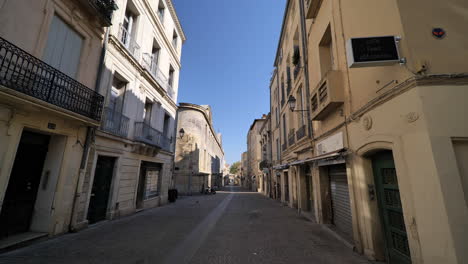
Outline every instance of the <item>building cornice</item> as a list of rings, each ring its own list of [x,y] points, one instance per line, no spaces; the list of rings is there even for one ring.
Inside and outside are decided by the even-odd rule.
[[[173,47],[171,42],[166,35],[164,27],[155,13],[151,7],[151,6],[148,1],[149,0],[143,0],[145,7],[157,28],[159,32],[167,47],[175,61],[175,62],[180,70],[181,66],[181,62],[177,50]],[[174,22],[177,26],[178,24],[181,30],[180,24],[175,20],[177,20],[177,16],[175,16]],[[184,37],[182,44],[185,42],[185,34]],[[171,0],[166,0],[169,1]],[[172,16],[172,11],[171,14]]]
[[[166,3],[173,17],[175,23],[183,42],[187,41],[186,40],[186,36],[184,32],[179,19],[176,11],[174,6],[172,2],[172,0],[166,0]]]
[[[286,24],[285,22],[287,21],[289,8],[290,3],[292,3],[292,1],[291,0],[287,0],[286,3],[285,11],[284,12],[282,24],[281,29],[280,37],[278,42],[276,54],[274,62],[274,67],[277,67],[278,63],[278,59],[281,48],[282,44],[281,46],[284,37],[284,33]]]
[[[222,145],[217,136],[217,133],[215,133],[212,122],[211,122],[209,117],[206,112],[206,109],[203,107],[199,105],[188,103],[180,103],[178,109],[181,110],[185,109],[198,111],[202,113],[206,121],[209,126],[215,140],[220,148],[220,149],[224,156],[224,151]]]

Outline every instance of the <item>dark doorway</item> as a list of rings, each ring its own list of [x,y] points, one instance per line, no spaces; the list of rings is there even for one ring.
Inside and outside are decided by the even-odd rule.
[[[394,163],[393,156],[391,151],[383,151],[378,153],[372,158],[372,162],[375,181],[378,200],[381,219],[385,238],[387,262],[390,264],[410,264],[411,260],[410,253],[404,219],[399,189],[397,176]]]
[[[16,155],[0,215],[0,238],[10,236],[19,233],[28,231],[30,227],[33,212],[45,159],[47,154],[50,137],[51,136],[25,131],[22,134]]]
[[[109,199],[114,167],[115,162],[115,158],[103,156],[99,156],[97,161],[94,179],[92,188],[90,201],[87,218],[90,224],[106,219],[108,204]]]
[[[288,172],[284,172],[284,177],[285,177],[284,181],[285,181],[284,185],[285,191],[284,189],[285,195],[285,201],[288,202],[289,202],[289,181]]]

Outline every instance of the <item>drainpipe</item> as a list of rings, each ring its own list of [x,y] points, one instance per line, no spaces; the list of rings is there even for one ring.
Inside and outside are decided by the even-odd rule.
[[[305,84],[306,91],[307,109],[307,115],[308,129],[309,135],[313,141],[315,139],[314,138],[312,126],[312,122],[310,116],[310,97],[309,76],[308,65],[307,34],[306,21],[304,7],[304,1],[300,0],[299,0],[300,12],[301,29],[302,37],[303,55],[303,59],[304,67],[303,65]]]
[[[174,128],[174,139],[173,154],[174,156],[172,162],[173,162],[172,167],[172,177],[171,188],[174,189],[175,189],[175,176],[174,178],[175,172],[175,162],[176,146],[178,138],[178,134],[177,136],[178,130],[177,132],[178,124],[178,114],[179,116],[178,108],[176,108],[176,112]]]
[[[76,222],[76,207],[80,198],[82,190],[81,190],[85,175],[86,164],[88,160],[90,145],[94,140],[96,128],[95,127],[87,126],[86,139],[84,144],[82,156],[80,164],[78,180],[76,184],[75,194],[72,206],[71,218],[68,227],[69,231],[75,231],[73,226]],[[103,46],[99,60],[98,69],[95,85],[95,91],[99,89],[101,83],[101,79],[103,74],[104,65],[104,61],[107,49],[108,40],[109,36],[109,26],[106,29]]]

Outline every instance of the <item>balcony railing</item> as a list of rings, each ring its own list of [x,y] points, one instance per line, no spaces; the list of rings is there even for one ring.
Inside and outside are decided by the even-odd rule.
[[[0,84],[11,89],[81,115],[95,120],[100,122],[104,98],[103,96],[49,65],[4,39],[0,37]]]
[[[259,164],[259,169],[262,170],[266,168],[269,168],[271,165],[269,161],[264,159],[265,160],[262,160]]]
[[[297,131],[296,134],[296,138],[298,141],[304,137],[306,132],[306,126],[305,125],[301,126]]]
[[[295,133],[294,129],[292,129],[289,134],[288,137],[288,142],[289,146],[292,146],[295,142]]]
[[[116,5],[114,0],[88,0],[89,2],[96,10],[101,16],[104,19],[106,27],[111,25],[112,16],[113,12],[117,9],[117,5]]]
[[[282,144],[282,151],[285,151],[287,148],[287,143],[283,143],[285,144]]]
[[[170,147],[171,143],[171,139],[168,138],[163,135],[163,133],[151,127],[150,125],[143,122],[135,122],[135,140],[138,141],[151,145],[158,147],[167,151],[171,151]]]
[[[174,92],[172,87],[169,83],[168,79],[160,69],[159,70],[158,64],[156,60],[153,55],[148,53],[144,53],[142,56],[142,64],[145,69],[149,72],[162,88],[167,92],[170,97],[174,99]]]
[[[129,118],[125,116],[121,113],[114,110],[110,108],[106,107],[104,110],[103,119],[101,125],[101,129],[105,131],[121,137],[127,137],[128,135],[129,123]]]
[[[294,68],[294,73],[293,71],[294,79],[297,80],[299,74],[301,69],[301,65],[299,62]]]
[[[120,23],[119,34],[119,39],[121,42],[133,57],[137,60],[139,59],[140,51],[140,47],[136,42],[133,37],[127,29],[121,24]]]

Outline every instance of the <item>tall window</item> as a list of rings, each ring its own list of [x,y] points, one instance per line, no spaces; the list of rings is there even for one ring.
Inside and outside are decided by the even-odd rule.
[[[333,55],[333,51],[332,47],[333,47],[331,30],[330,25],[329,25],[321,40],[319,44],[319,54],[320,60],[321,76],[324,77],[327,72],[333,69],[334,60]]]
[[[279,139],[276,139],[276,144],[277,154],[276,152],[277,156],[277,160],[281,160],[280,159],[281,148]]]
[[[58,16],[54,16],[49,30],[47,43],[44,51],[43,60],[52,66],[58,69],[73,78],[76,78],[83,44],[83,38],[60,18]]]
[[[134,35],[134,22],[136,18],[136,16],[127,6],[127,9],[125,13],[124,19],[121,30],[121,41],[127,48],[130,46],[130,42]]]
[[[297,92],[297,105],[298,109],[303,110],[304,110],[303,96],[302,93],[302,87],[299,87],[298,91]],[[299,123],[301,126],[305,125],[305,121],[304,114],[305,112],[301,111],[303,112],[300,112],[300,118]]]
[[[112,112],[123,112],[123,104],[125,89],[127,82],[123,81],[116,76],[113,77],[113,78],[108,108],[112,110]]]
[[[172,44],[175,49],[177,49],[178,41],[178,36],[176,32],[174,30],[173,35]]]
[[[154,69],[158,66],[159,59],[160,55],[161,49],[159,45],[156,41],[157,40],[153,40],[153,45],[151,55],[151,68]]]
[[[163,135],[167,138],[169,138],[170,130],[170,116],[167,114],[165,114],[164,117],[163,131]]]
[[[146,101],[144,106],[143,117],[144,123],[148,124],[148,126],[151,122],[151,115],[153,106],[152,102],[148,101]]]
[[[279,124],[279,112],[277,106],[275,109],[276,122],[276,126],[280,125]]]
[[[164,21],[165,7],[163,1],[164,0],[160,0],[158,5],[158,9],[157,13],[161,23],[165,22]]]
[[[174,74],[175,70],[172,67],[171,65],[169,72],[169,77],[168,82],[169,86],[173,87],[174,78]]]
[[[282,119],[283,125],[283,134],[284,142],[286,145],[287,139],[287,131],[286,120],[286,116],[287,115],[283,114],[283,121]]]

